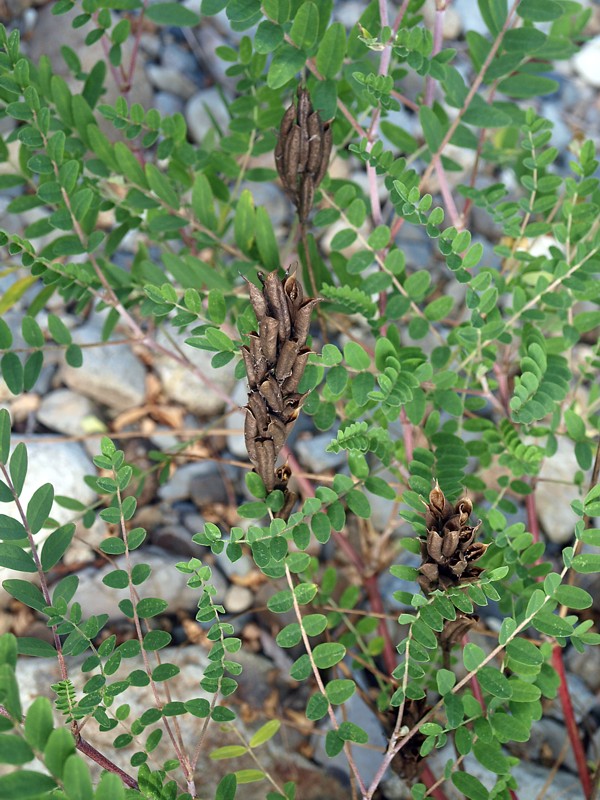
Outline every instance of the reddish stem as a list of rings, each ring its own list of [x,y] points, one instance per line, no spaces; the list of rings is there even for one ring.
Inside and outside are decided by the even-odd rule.
[[[582,742],[580,737],[568,686],[561,645],[555,644],[552,650],[552,660],[553,666],[560,678],[559,694],[567,732],[575,758],[582,787],[586,800],[590,800],[593,792],[592,783]]]
[[[536,508],[535,493],[534,489],[530,494],[526,495],[525,500],[528,524],[528,528],[533,537],[533,541],[536,543],[540,541],[540,532]]]
[[[383,659],[387,671],[391,676],[397,665],[396,648],[394,647],[385,617],[385,612],[379,587],[376,573],[363,579],[364,587],[368,594],[371,610],[375,613],[381,615],[378,624],[378,628],[384,642]]]

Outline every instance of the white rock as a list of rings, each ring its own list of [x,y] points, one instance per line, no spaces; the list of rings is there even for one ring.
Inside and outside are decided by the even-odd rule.
[[[462,21],[461,16],[453,7],[448,4],[443,14],[443,39],[454,39],[458,38],[462,30]],[[424,18],[427,26],[432,31],[436,13],[436,7],[435,0],[427,0],[423,9]]]
[[[464,30],[475,31],[483,35],[488,34],[487,27],[479,9],[478,4],[470,0],[454,0],[452,6],[454,10],[458,15],[461,21]]]
[[[192,137],[197,143],[202,143],[209,131],[214,128],[213,117],[223,132],[228,129],[230,117],[226,106],[219,92],[214,86],[196,94],[190,99],[186,107],[185,114],[189,130]]]
[[[228,415],[225,421],[226,427],[233,432],[227,436],[227,448],[233,455],[244,460],[248,460],[247,450],[243,433],[245,423],[246,413],[243,409],[247,402],[248,392],[247,382],[241,379],[236,385],[232,398],[234,402],[239,408]]]
[[[106,346],[84,348],[82,366],[76,369],[65,363],[61,369],[61,375],[64,381],[73,391],[91,398],[100,404],[105,405],[118,412],[143,404],[145,393],[145,369],[127,344],[114,345],[106,342]],[[77,344],[101,343],[101,330],[96,324],[90,323],[74,332],[73,339]]]
[[[78,443],[70,442],[55,442],[49,437],[37,437],[34,441],[27,441],[28,463],[27,475],[20,497],[20,502],[25,510],[36,489],[44,484],[51,483],[54,488],[54,494],[67,496],[87,505],[94,501],[96,494],[84,481],[84,477],[89,474],[95,474],[95,468]],[[73,520],[74,513],[54,502],[50,515],[60,526]],[[0,567],[0,584],[7,579],[36,580],[34,573],[23,573]],[[20,520],[20,514],[14,503],[2,504],[2,513],[14,519]],[[34,536],[38,547],[47,539],[53,529],[45,528]],[[10,595],[0,588],[0,604],[6,604]],[[13,446],[18,443],[16,436],[13,440]]]
[[[97,412],[94,405],[90,399],[67,389],[59,389],[46,395],[43,399],[37,414],[38,421],[51,430],[71,436],[79,436],[90,431],[90,426],[94,426],[94,430],[98,424]]]
[[[155,356],[154,366],[161,380],[165,392],[169,398],[184,405],[192,412],[201,416],[207,416],[218,413],[226,405],[225,396],[229,395],[235,384],[235,360],[221,368],[215,369],[211,364],[213,353],[191,347],[184,342],[190,333],[176,334],[173,330],[171,337],[198,372],[205,376],[206,381],[201,380],[195,372],[166,355],[160,353]],[[171,341],[160,331],[156,340],[170,350],[174,349]]]
[[[600,36],[596,36],[585,44],[572,59],[573,65],[576,71],[579,75],[587,84],[596,88],[600,88]]]
[[[130,553],[132,564],[143,563],[151,567],[151,574],[139,589],[141,597],[158,597],[167,601],[169,614],[192,609],[197,605],[198,593],[187,586],[188,575],[182,573],[175,569],[175,565],[183,560],[180,554],[167,552],[154,546],[146,546]],[[105,585],[102,581],[104,576],[115,569],[125,569],[124,556],[115,559],[100,570],[95,567],[80,572],[80,583],[76,597],[87,615],[107,613],[112,620],[124,617],[117,604],[122,600],[129,598],[129,588],[121,589],[114,589]],[[215,569],[209,582],[218,590],[214,598],[216,602],[221,602],[225,594],[226,587],[225,580]]]
[[[228,613],[235,614],[245,611],[251,607],[254,599],[252,591],[245,587],[233,585],[227,590],[224,601],[225,608]]]
[[[564,544],[571,540],[574,535],[574,527],[579,517],[571,510],[570,503],[581,496],[577,487],[572,484],[574,474],[580,469],[575,456],[573,443],[564,437],[558,437],[558,451],[552,456],[544,461],[536,488],[535,495],[538,516],[547,538],[551,541],[558,544]]]
[[[168,91],[182,98],[187,99],[191,98],[197,91],[197,87],[195,83],[184,74],[173,68],[151,64],[146,67],[148,77],[153,86],[162,91]]]

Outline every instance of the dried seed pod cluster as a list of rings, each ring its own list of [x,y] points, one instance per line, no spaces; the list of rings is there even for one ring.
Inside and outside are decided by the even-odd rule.
[[[425,595],[438,588],[443,590],[476,580],[483,570],[474,563],[481,558],[488,546],[475,540],[481,522],[474,526],[469,524],[472,507],[471,501],[465,496],[453,505],[447,501],[437,482],[430,494],[425,517],[427,532],[426,539],[421,540],[421,549],[422,563],[419,569],[419,583]]]
[[[312,311],[319,300],[305,297],[301,286],[293,274],[280,281],[276,271],[264,276],[258,273],[263,285],[262,292],[254,284],[248,283],[251,302],[257,318],[259,330],[250,333],[249,345],[241,347],[249,385],[249,391],[245,425],[245,441],[249,457],[269,492],[278,489],[284,492],[285,504],[276,516],[286,518],[293,506],[296,497],[287,488],[290,472],[288,466],[276,467],[277,458],[294,425],[305,396],[297,392],[311,350],[306,346]]]
[[[284,187],[297,209],[300,222],[305,222],[312,207],[315,190],[326,174],[332,146],[332,134],[330,122],[322,123],[319,113],[313,110],[308,91],[298,86],[297,104],[293,103],[286,111],[281,122],[278,141],[275,151],[275,159],[276,167]]]

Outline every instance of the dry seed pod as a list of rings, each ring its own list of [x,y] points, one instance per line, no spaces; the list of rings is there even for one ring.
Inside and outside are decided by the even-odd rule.
[[[318,171],[314,178],[315,186],[318,186],[324,178],[327,172],[333,143],[333,136],[331,127],[328,122],[324,126],[322,136],[322,150],[321,163]]]
[[[294,364],[298,355],[298,343],[292,340],[288,340],[283,344],[275,369],[275,376],[278,382],[283,383],[292,373]]]
[[[313,310],[316,305],[321,299],[307,299],[304,303],[298,310],[294,322],[294,336],[300,347],[304,346],[308,337],[310,326],[310,322]]]
[[[420,567],[418,581],[423,591],[427,594],[436,589],[446,589],[469,583],[477,579],[482,569],[475,564],[482,556],[487,548],[485,544],[474,542],[475,537],[481,523],[474,527],[468,524],[473,503],[467,498],[462,498],[454,505],[448,502],[439,486],[436,482],[429,496],[425,518],[427,529],[426,539],[421,539],[421,551],[422,563]]]
[[[319,113],[313,109],[307,89],[298,87],[296,105],[292,104],[285,112],[280,125],[278,142],[275,151],[275,162],[278,173],[285,189],[298,211],[300,221],[305,223],[312,207],[315,190],[326,174],[332,146],[331,124],[322,122]]]
[[[265,291],[273,316],[278,320],[279,326],[279,338],[282,342],[289,338],[291,333],[291,320],[286,298],[282,284],[274,271],[265,277],[264,281]]]
[[[284,493],[284,504],[276,516],[288,518],[297,496],[287,488],[290,473],[288,466],[276,467],[276,461],[296,421],[304,396],[297,392],[310,352],[304,345],[309,332],[310,316],[317,299],[304,297],[301,285],[292,274],[282,282],[275,271],[266,276],[258,274],[264,287],[258,298],[255,292],[252,300],[259,322],[259,333],[250,332],[248,345],[243,347],[242,352],[250,386],[244,435],[249,456],[256,473],[260,475],[268,491],[279,490]]]
[[[251,389],[256,389],[257,383],[256,374],[254,368],[253,360],[248,347],[244,345],[241,350],[244,363],[249,384]]]
[[[251,282],[247,279],[245,279],[249,289],[250,300],[258,322],[259,322],[267,315],[267,302],[262,292]]]
[[[314,179],[310,174],[305,175],[301,185],[298,212],[300,221],[303,222],[307,219],[313,204],[315,188]]]
[[[259,327],[261,347],[267,364],[270,368],[275,364],[277,357],[277,349],[279,322],[275,319],[271,317],[265,317],[261,322]]]

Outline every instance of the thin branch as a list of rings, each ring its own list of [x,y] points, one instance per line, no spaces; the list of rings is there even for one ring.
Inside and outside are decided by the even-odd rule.
[[[318,668],[315,663],[310,642],[303,625],[302,615],[294,589],[291,573],[286,563],[285,567],[287,583],[292,594],[294,611],[300,628],[303,642],[312,670],[317,685],[322,695],[327,698],[325,687]],[[343,748],[353,775],[363,796],[365,796],[367,790],[362,779],[355,763],[349,742],[345,740]],[[336,732],[339,728],[338,722],[329,700],[327,700],[328,714],[333,727]]]

